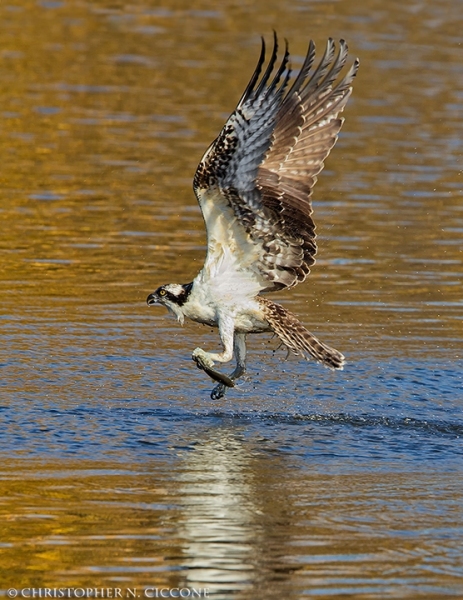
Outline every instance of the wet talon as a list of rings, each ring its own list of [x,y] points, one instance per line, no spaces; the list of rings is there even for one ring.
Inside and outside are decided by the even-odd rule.
[[[213,368],[213,362],[202,349],[197,348],[192,354],[192,358],[200,369],[207,373],[212,379],[220,383],[222,388],[229,387],[234,387],[234,382],[226,375],[221,373]]]
[[[212,400],[216,400],[220,399],[225,396],[226,386],[221,383],[215,387],[212,391],[210,395]]]
[[[211,369],[215,366],[213,361],[204,350],[200,348],[196,348],[192,354],[192,359],[198,364],[199,368],[206,366]],[[200,364],[203,366],[199,366]]]

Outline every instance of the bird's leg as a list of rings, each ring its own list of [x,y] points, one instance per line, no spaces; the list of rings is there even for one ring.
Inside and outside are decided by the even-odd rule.
[[[235,333],[234,344],[234,349],[236,360],[236,367],[229,377],[232,382],[234,382],[246,372],[246,334],[242,333]],[[211,399],[221,399],[225,394],[227,387],[224,383],[220,382],[213,390],[211,393]]]
[[[192,354],[192,359],[196,362],[197,366],[203,370],[213,379],[229,387],[234,387],[233,381],[227,376],[219,372],[214,369],[214,361],[223,362],[227,362],[231,360],[233,356],[234,326],[234,322],[231,316],[226,315],[219,318],[219,333],[224,346],[223,353],[209,353],[200,348],[196,348]]]

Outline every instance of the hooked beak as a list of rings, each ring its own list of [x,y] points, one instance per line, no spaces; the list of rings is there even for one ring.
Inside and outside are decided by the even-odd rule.
[[[147,304],[150,306],[158,304],[158,299],[155,293],[151,293],[147,298]]]

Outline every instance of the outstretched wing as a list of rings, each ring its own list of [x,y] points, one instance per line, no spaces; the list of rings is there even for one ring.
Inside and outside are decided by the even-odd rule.
[[[237,107],[216,139],[205,153],[195,174],[194,187],[206,224],[208,248],[203,277],[219,279],[221,273],[233,282],[233,273],[238,275],[237,282],[250,281],[253,293],[290,287],[305,279],[316,254],[315,230],[310,199],[313,187],[325,159],[335,143],[343,121],[339,116],[352,92],[351,84],[359,66],[357,60],[341,81],[335,83],[347,60],[347,45],[342,39],[336,56],[334,42],[329,38],[324,55],[316,69],[312,71],[316,46],[311,42],[304,62],[292,85],[287,44],[282,61],[272,77],[278,54],[278,42],[275,34],[273,51],[266,69],[259,82],[262,67],[265,61],[265,40],[256,69]]]

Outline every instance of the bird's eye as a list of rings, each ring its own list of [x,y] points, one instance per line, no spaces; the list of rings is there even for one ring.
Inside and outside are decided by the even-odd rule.
[[[162,288],[159,292],[160,297],[161,296],[165,296],[166,295],[166,291],[163,289]]]

